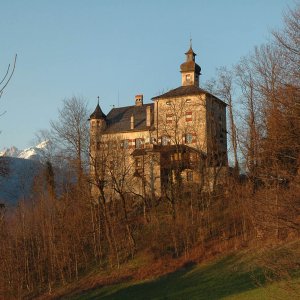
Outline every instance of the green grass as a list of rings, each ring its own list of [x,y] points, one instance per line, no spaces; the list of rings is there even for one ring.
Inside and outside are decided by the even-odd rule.
[[[282,286],[287,287],[282,283],[275,283],[266,287],[259,287],[257,283],[264,283],[264,278],[260,269],[253,264],[253,255],[246,253],[241,253],[237,255],[231,255],[204,265],[191,265],[172,273],[153,280],[138,282],[130,282],[94,289],[68,299],[94,299],[133,300],[137,299],[150,300],[185,299],[210,300],[219,299],[244,300],[257,299],[261,300],[278,299],[299,299],[300,290],[298,290],[298,297],[290,291],[280,287]],[[300,280],[294,279],[299,289]]]

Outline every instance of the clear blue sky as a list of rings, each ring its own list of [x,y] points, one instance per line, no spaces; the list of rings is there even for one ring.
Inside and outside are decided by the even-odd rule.
[[[132,105],[136,94],[143,93],[146,102],[159,93],[180,85],[179,65],[185,60],[184,52],[188,49],[190,35],[192,36],[194,51],[198,54],[197,61],[202,68],[202,82],[212,77],[216,68],[224,65],[230,66],[238,61],[240,57],[248,54],[254,47],[268,40],[272,28],[280,28],[282,24],[282,12],[289,5],[294,7],[294,0],[188,0],[184,1],[148,0],[104,1],[48,0],[0,0],[0,75],[4,73],[8,63],[12,62],[14,54],[18,54],[16,72],[0,101],[0,111],[7,111],[0,119],[0,149],[14,145],[21,149],[30,146],[38,129],[49,128],[49,120],[57,118],[57,110],[61,105],[62,99],[77,96],[85,97],[92,112],[95,106],[99,94],[102,108],[106,114],[113,105],[118,105],[118,93],[120,106]]]

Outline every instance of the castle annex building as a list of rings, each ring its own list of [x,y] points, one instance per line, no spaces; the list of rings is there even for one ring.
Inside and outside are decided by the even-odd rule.
[[[92,189],[94,195],[99,195],[99,188],[109,190],[113,193],[126,190],[138,195],[146,194],[161,195],[170,191],[176,186],[181,186],[180,190],[191,189],[213,189],[222,182],[222,175],[227,165],[226,104],[218,98],[200,87],[201,68],[195,61],[196,55],[191,47],[185,54],[187,59],[180,67],[182,85],[161,95],[153,97],[151,103],[144,103],[143,95],[136,95],[134,105],[125,107],[113,108],[106,116],[102,111],[98,103],[95,110],[90,117],[90,135],[91,175],[95,183]]]

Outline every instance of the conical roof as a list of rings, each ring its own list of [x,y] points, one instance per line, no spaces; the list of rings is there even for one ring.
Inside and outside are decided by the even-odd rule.
[[[106,116],[102,111],[100,107],[99,103],[98,103],[94,111],[90,116],[89,120],[94,119],[105,119],[106,117]]]

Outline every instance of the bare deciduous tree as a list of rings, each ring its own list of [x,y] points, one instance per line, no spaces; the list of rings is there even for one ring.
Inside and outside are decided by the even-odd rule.
[[[8,84],[12,77],[14,73],[16,65],[17,58],[17,54],[16,53],[14,60],[13,65],[9,64],[5,74],[0,81],[0,99],[2,95],[4,90]]]
[[[74,160],[76,167],[77,175],[79,179],[82,177],[82,173],[88,158],[89,129],[87,120],[88,118],[87,104],[82,98],[73,97],[72,98],[63,100],[63,107],[58,112],[58,121],[50,121],[51,129],[50,138],[59,148],[65,157],[69,157],[70,161]]]
[[[4,90],[10,81],[14,73],[16,65],[17,58],[17,54],[16,53],[12,67],[11,68],[11,64],[9,64],[5,74],[1,79],[0,77],[0,100]],[[8,168],[7,163],[5,160],[1,160],[0,163],[0,175],[6,175],[8,172]],[[0,112],[0,116],[4,114],[6,112],[4,111],[5,112]],[[0,132],[1,134],[1,130]]]

